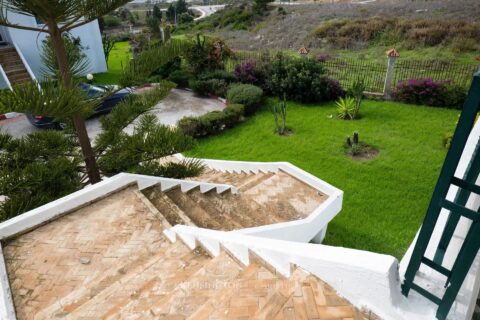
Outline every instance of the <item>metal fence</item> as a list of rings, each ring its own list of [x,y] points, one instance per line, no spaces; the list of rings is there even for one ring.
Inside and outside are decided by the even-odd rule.
[[[464,87],[466,91],[470,84],[473,74],[479,69],[480,65],[476,64],[462,64],[439,60],[420,60],[402,59],[401,57],[396,60],[393,72],[393,86],[397,85],[399,81],[405,81],[410,79],[431,78],[434,80],[448,80],[455,84]],[[356,79],[363,79],[365,83],[367,92],[383,94],[387,69],[387,57],[383,63],[379,61],[364,61],[359,59],[341,58],[332,58],[325,61],[321,62],[325,67],[327,75],[334,79],[338,80],[345,89],[349,89]],[[225,67],[227,71],[233,71],[236,65],[253,59],[259,61],[263,55],[267,55],[273,60],[278,51],[271,51],[264,53],[257,51],[237,51],[233,57],[227,60]],[[293,59],[298,58],[298,56],[285,54],[285,57]]]
[[[353,83],[358,79],[363,79],[367,90],[365,91],[375,93],[383,92],[387,68],[387,64],[373,63],[359,60],[336,58],[322,62],[327,71],[327,75],[332,78],[338,80],[345,89],[350,88]]]
[[[455,84],[464,87],[466,90],[470,85],[474,74],[480,66],[472,64],[462,64],[439,60],[427,60],[423,61],[413,60],[403,60],[400,58],[395,62],[394,77],[394,84],[396,84],[400,81],[405,81],[410,79],[431,78],[434,80],[449,80]]]

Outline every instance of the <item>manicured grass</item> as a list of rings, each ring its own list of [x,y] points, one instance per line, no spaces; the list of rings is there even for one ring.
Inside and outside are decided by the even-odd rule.
[[[255,161],[288,161],[345,191],[342,211],[329,225],[325,244],[355,248],[390,254],[400,258],[407,249],[422,221],[446,153],[442,143],[445,133],[453,130],[459,112],[452,110],[415,106],[389,102],[365,101],[362,107],[362,120],[346,121],[337,119],[334,103],[318,106],[311,106],[289,103],[288,107],[287,124],[295,130],[292,136],[284,137],[273,135],[274,125],[273,116],[266,107],[244,123],[218,136],[205,139],[188,155],[209,158]],[[374,146],[380,150],[378,158],[368,161],[356,161],[344,154],[343,146],[346,135],[350,135],[355,131],[359,132],[361,141]]]
[[[125,67],[131,57],[130,46],[128,40],[123,42],[117,42],[111,52],[108,63],[108,73],[95,74],[95,83],[102,84],[117,84],[121,76],[123,67]]]

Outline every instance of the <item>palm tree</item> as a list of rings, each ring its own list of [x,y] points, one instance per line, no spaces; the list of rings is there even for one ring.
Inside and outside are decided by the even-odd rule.
[[[64,41],[63,36],[71,30],[93,21],[129,2],[129,0],[0,0],[0,26],[4,26],[19,29],[49,34],[57,61],[60,79],[64,88],[69,89],[73,87],[73,78]],[[79,113],[72,116],[73,123],[77,134],[83,155],[90,183],[94,184],[100,181],[100,175],[93,150],[89,139],[85,124],[84,113]],[[39,28],[23,25],[13,23],[8,20],[8,12],[13,12],[35,16],[45,24],[45,27]]]

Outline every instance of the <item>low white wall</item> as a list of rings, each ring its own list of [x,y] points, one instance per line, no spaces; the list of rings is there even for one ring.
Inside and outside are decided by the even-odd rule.
[[[466,279],[463,284],[456,301],[453,305],[449,315],[449,319],[462,320],[467,320],[471,319],[479,292],[480,286],[480,252],[476,258]],[[444,262],[442,265],[450,269],[456,258],[471,224],[470,220],[462,217],[455,231],[454,235],[445,255]],[[477,144],[480,138],[480,121],[477,122],[470,135],[455,174],[456,177],[462,178],[469,164]],[[432,259],[442,235],[448,216],[448,210],[443,209],[438,220],[433,234],[427,249],[426,256]],[[445,278],[427,267],[422,265],[420,271],[424,276],[423,282],[426,286],[431,281],[432,290],[436,290],[439,295],[443,294]],[[400,262],[400,274],[402,282],[416,242],[416,237]],[[467,203],[467,207],[476,211],[480,205],[480,196],[476,195],[472,193]],[[458,190],[457,186],[451,186],[447,195],[448,200],[453,201]],[[480,176],[475,184],[480,185]],[[415,291],[409,295],[418,295]]]
[[[3,254],[3,250],[0,242],[0,319],[16,320],[16,316],[10,289],[9,281],[7,273],[6,266]]]
[[[83,189],[59,199],[0,223],[0,240],[6,239],[29,230],[67,213],[96,201],[132,184],[137,184],[140,190],[147,188],[156,184],[160,184],[163,191],[179,186],[184,193],[193,188],[199,187],[202,193],[216,188],[216,192],[221,193],[229,190],[234,194],[237,188],[224,184],[207,183],[174,179],[125,173],[120,174],[105,179],[99,183],[87,187]]]
[[[307,243],[299,243],[273,239],[269,239],[229,232],[225,232],[186,226],[178,225],[171,229],[193,249],[198,240],[214,255],[219,255],[220,245],[226,248],[241,261],[245,264],[249,265],[248,250],[253,251],[282,274],[289,277],[290,265],[295,265],[315,275],[333,287],[337,292],[359,308],[365,307],[371,310],[384,319],[409,319],[431,319],[432,311],[424,313],[427,317],[421,316],[416,318],[415,306],[408,306],[402,309],[396,307],[404,302],[400,292],[400,285],[398,279],[398,264],[395,257],[358,250]],[[420,306],[419,311],[424,312],[425,308]]]

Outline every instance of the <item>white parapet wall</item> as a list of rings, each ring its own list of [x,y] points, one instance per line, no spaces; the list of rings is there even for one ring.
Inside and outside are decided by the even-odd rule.
[[[457,320],[470,320],[472,317],[477,298],[479,294],[480,282],[480,254],[478,254],[472,266],[467,277],[464,282],[457,298],[447,318]],[[471,224],[471,220],[462,217],[459,222],[451,242],[446,252],[444,259],[443,266],[449,269],[451,268],[456,258]],[[427,267],[422,265],[419,271],[416,281],[423,286],[428,287],[430,291],[441,297],[444,291],[445,277]],[[480,121],[477,121],[470,135],[455,174],[456,177],[462,178],[466,171],[478,142],[480,141]],[[428,246],[426,254],[428,258],[432,259],[441,237],[448,217],[448,210],[443,209],[436,224],[434,232]],[[405,254],[400,263],[400,276],[403,282],[405,273],[413,251],[416,241],[416,237]],[[480,196],[473,193],[472,192],[466,206],[472,210],[477,211],[480,205]],[[458,187],[452,185],[447,195],[448,200],[453,201],[458,191]],[[410,295],[419,296],[413,289]],[[480,185],[480,176],[475,184]],[[418,299],[426,299],[422,297]]]
[[[90,186],[37,208],[0,223],[0,241],[28,231],[58,217],[69,213],[120,190],[131,185],[137,184],[140,190],[147,188],[154,185],[159,185],[164,192],[172,188],[179,187],[183,192],[187,192],[192,189],[198,187],[201,192],[207,192],[211,190],[221,193],[229,191],[233,193],[238,192],[234,186],[223,184],[207,183],[195,181],[172,179],[152,176],[124,173],[119,174],[105,179],[99,183]]]
[[[259,237],[237,233],[217,231],[188,226],[177,225],[171,229],[177,237],[171,240],[180,239],[192,249],[199,244],[216,257],[219,253],[222,247],[245,265],[249,265],[249,252],[253,252],[281,274],[288,277],[295,265],[313,274],[333,287],[339,295],[344,297],[357,307],[373,311],[379,317],[386,320],[435,320],[435,306],[415,297],[409,300],[401,295],[397,260],[391,256],[359,250],[308,243],[302,243]]]

